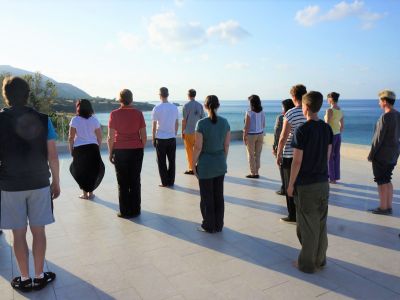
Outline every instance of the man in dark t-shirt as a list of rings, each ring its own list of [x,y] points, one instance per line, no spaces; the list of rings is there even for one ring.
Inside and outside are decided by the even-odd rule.
[[[392,173],[397,163],[400,152],[400,112],[394,109],[394,105],[396,96],[394,92],[388,90],[384,90],[379,93],[379,105],[384,112],[379,119],[376,125],[370,152],[368,157],[368,161],[372,162],[373,173],[376,184],[377,182],[380,201],[380,206],[370,210],[373,214],[391,215],[392,213],[393,186],[391,182]]]
[[[326,264],[327,236],[327,231],[326,224],[328,208],[329,189],[328,176],[328,160],[331,151],[333,135],[332,130],[326,123],[318,119],[318,114],[323,102],[323,95],[318,92],[312,91],[302,96],[302,109],[307,121],[302,125],[296,129],[292,140],[293,156],[290,179],[288,186],[287,193],[290,196],[294,195],[296,206],[297,234],[302,247],[296,264],[301,271],[309,273],[313,273]]]

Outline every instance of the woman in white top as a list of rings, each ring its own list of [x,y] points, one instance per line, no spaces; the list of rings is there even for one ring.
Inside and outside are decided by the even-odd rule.
[[[264,133],[265,123],[265,114],[261,105],[261,101],[258,95],[251,95],[248,99],[250,102],[250,109],[246,112],[245,119],[245,126],[243,132],[243,140],[245,144],[247,149],[248,159],[250,167],[250,174],[245,177],[250,178],[259,178],[260,158],[262,149]]]
[[[73,160],[70,167],[70,172],[84,193],[78,197],[85,199],[93,199],[94,197],[93,191],[98,187],[104,175],[105,168],[100,155],[100,147],[102,140],[102,135],[101,126],[98,120],[93,115],[94,111],[89,100],[83,99],[77,101],[76,108],[76,116],[71,119],[69,131],[69,147]]]

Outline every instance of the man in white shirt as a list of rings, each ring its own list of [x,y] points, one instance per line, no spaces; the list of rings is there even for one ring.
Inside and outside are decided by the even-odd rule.
[[[175,177],[175,166],[176,144],[176,137],[179,125],[178,120],[178,109],[175,105],[168,102],[169,93],[167,87],[161,87],[159,95],[162,102],[154,107],[152,113],[152,135],[153,145],[156,149],[158,167],[161,180],[160,187],[171,187],[174,185]],[[168,167],[167,164],[167,158],[168,160]]]

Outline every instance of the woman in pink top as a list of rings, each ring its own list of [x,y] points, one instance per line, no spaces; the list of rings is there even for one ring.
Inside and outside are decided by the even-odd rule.
[[[115,166],[119,192],[119,202],[120,212],[117,217],[128,218],[132,218],[140,215],[141,205],[141,184],[140,177],[142,166],[144,151],[144,147],[147,141],[146,126],[142,112],[134,108],[132,104],[133,98],[132,91],[125,89],[120,92],[119,102],[122,104],[120,108],[111,112],[109,121],[108,132],[108,137],[109,159]]]

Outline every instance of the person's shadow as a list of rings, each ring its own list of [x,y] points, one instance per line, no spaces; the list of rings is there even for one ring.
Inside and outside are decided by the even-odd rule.
[[[400,293],[400,277],[353,264],[345,261],[333,258],[328,258],[328,267],[315,276],[303,273],[290,266],[290,260],[295,260],[299,252],[298,249],[279,243],[245,234],[225,227],[221,233],[213,234],[209,234],[197,231],[196,228],[199,224],[186,220],[142,210],[141,216],[128,220],[171,236],[236,258],[258,266],[270,269],[319,286],[328,290],[336,292],[348,297],[360,297],[361,293],[367,298],[382,298],[382,286],[385,286],[390,296],[397,297]],[[365,291],[361,291],[354,292],[352,288],[352,282],[342,278],[332,277],[338,269],[339,266],[339,272],[344,273],[348,276],[353,277],[357,281],[362,281],[365,286]],[[118,204],[96,198],[95,202],[111,209],[115,211],[119,210]],[[369,274],[369,278],[377,278],[379,284],[370,280],[366,280],[360,274]],[[339,288],[337,284],[347,287],[345,289]],[[357,270],[356,274],[352,270]]]
[[[95,286],[89,282],[69,272],[60,266],[46,259],[45,264],[45,271],[51,271],[56,273],[56,278],[54,282],[50,284],[45,288],[39,291],[32,291],[28,293],[24,293],[14,289],[9,285],[2,285],[0,296],[0,299],[12,299],[22,297],[29,299],[35,299],[39,300],[44,299],[97,299],[113,300],[116,299],[101,289],[101,287]],[[19,273],[17,264],[11,247],[8,243],[5,235],[9,234],[6,230],[0,237],[0,275],[7,282],[11,281],[13,277],[18,276]],[[32,258],[32,252],[30,251],[30,258]]]

